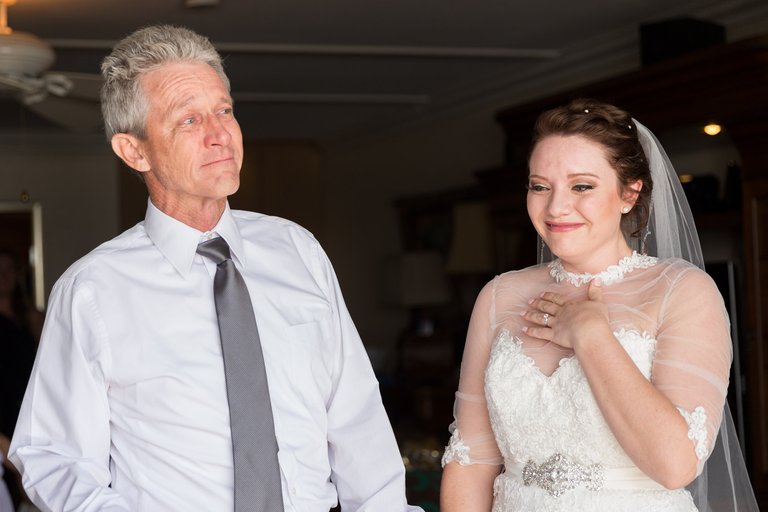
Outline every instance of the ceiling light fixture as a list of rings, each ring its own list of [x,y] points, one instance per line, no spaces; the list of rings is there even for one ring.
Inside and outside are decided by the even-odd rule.
[[[703,129],[704,133],[710,136],[714,136],[719,134],[722,130],[722,126],[716,123],[709,123],[703,127]]]
[[[14,31],[7,24],[7,7],[15,4],[17,0],[0,0],[0,73],[15,76],[36,75],[50,67],[54,61],[54,53],[50,46],[37,37],[30,33]]]

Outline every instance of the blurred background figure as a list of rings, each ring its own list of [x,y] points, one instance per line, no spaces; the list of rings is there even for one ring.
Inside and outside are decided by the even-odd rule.
[[[42,322],[42,316],[31,304],[23,276],[25,274],[13,252],[6,249],[0,249],[0,351],[0,430],[0,471],[6,486],[0,486],[0,512],[13,511],[12,501],[22,511],[27,500],[20,484],[18,473],[7,459],[8,449],[33,363]]]

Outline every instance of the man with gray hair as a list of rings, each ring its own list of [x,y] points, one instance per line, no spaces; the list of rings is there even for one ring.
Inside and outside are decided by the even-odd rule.
[[[404,469],[371,367],[345,305],[332,267],[318,242],[305,230],[287,220],[230,209],[226,198],[238,189],[243,153],[242,137],[219,55],[206,38],[180,27],[154,26],[139,30],[118,43],[103,63],[102,106],[107,135],[116,154],[143,179],[150,195],[145,220],[85,256],[69,268],[54,286],[40,347],[11,446],[10,459],[22,473],[24,486],[37,506],[46,511],[281,511],[326,512],[338,503],[344,511],[395,512],[419,509],[407,506],[404,490]]]

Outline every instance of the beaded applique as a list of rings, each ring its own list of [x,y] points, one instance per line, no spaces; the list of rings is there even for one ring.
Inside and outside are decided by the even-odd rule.
[[[638,268],[644,269],[653,266],[657,263],[658,258],[638,253],[635,250],[632,255],[622,258],[617,265],[611,265],[605,270],[597,274],[585,273],[574,273],[565,270],[559,259],[553,261],[549,264],[550,274],[557,282],[567,281],[574,286],[578,287],[591,281],[596,278],[600,278],[603,284],[609,284],[620,281],[624,278],[624,275]]]
[[[603,486],[605,477],[603,467],[599,464],[594,464],[587,466],[573,462],[560,453],[556,453],[541,464],[537,464],[531,460],[527,462],[523,470],[523,481],[525,486],[536,485],[545,490],[553,497],[558,497],[570,490],[582,485],[592,491],[599,491]]]

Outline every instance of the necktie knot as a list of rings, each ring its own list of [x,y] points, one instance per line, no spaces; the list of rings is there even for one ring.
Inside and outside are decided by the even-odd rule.
[[[224,261],[231,259],[231,255],[229,247],[226,241],[221,237],[217,237],[210,240],[200,243],[197,248],[197,252],[203,256],[208,258],[218,265]]]

